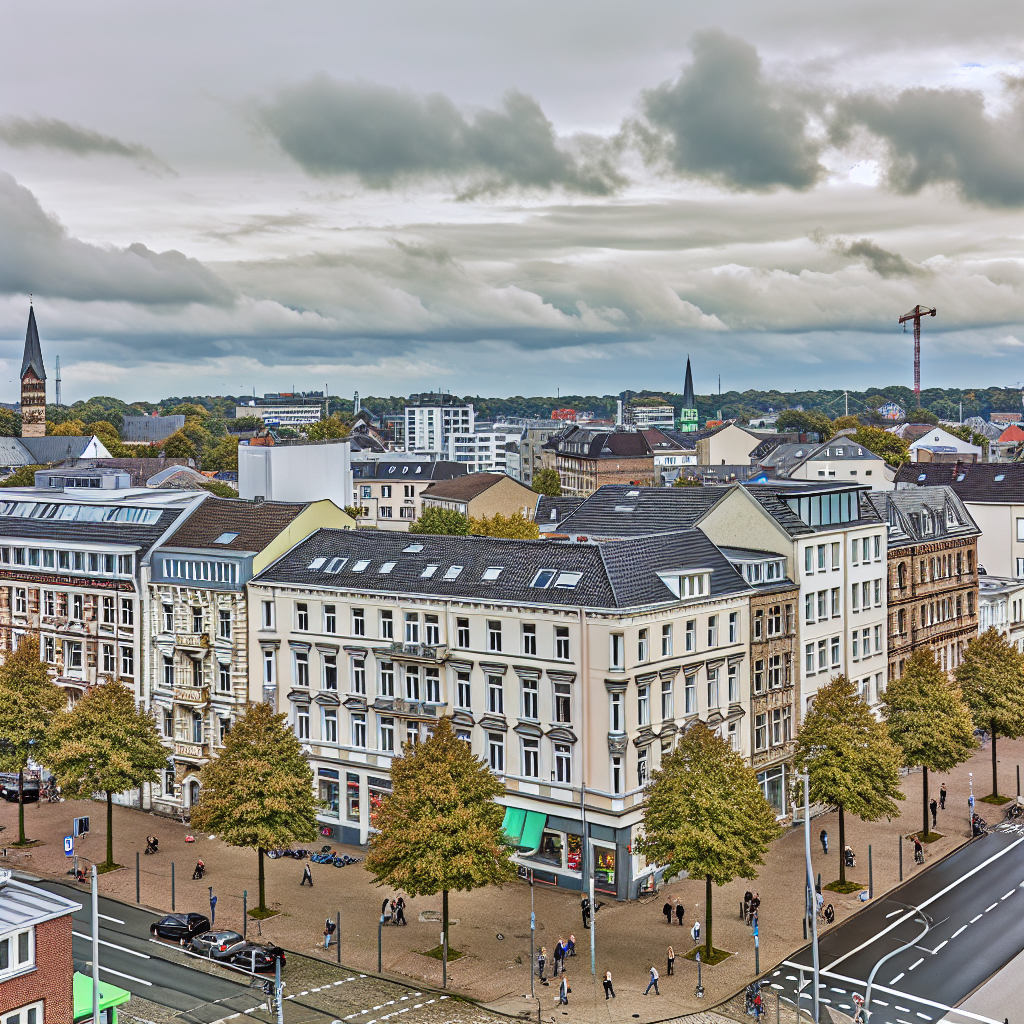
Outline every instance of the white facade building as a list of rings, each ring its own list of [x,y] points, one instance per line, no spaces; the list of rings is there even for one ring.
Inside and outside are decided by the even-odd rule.
[[[448,461],[465,465],[467,473],[486,472],[506,473],[507,468],[505,445],[511,442],[519,442],[520,432],[509,433],[492,431],[467,433],[453,433],[448,437],[447,454]]]
[[[322,419],[323,407],[318,403],[297,405],[280,404],[268,405],[236,406],[235,415],[239,418],[255,416],[263,420],[268,425],[297,428],[318,422]]]
[[[405,407],[405,450],[411,452],[423,452],[446,453],[448,448],[448,439],[453,433],[471,434],[475,428],[475,414],[472,404],[460,405],[442,395],[411,396],[423,400]]]
[[[269,501],[304,502],[331,499],[339,508],[352,504],[353,480],[349,445],[347,441],[331,440],[327,441],[263,446],[241,444],[238,449],[239,475],[239,497],[250,500],[262,499]]]

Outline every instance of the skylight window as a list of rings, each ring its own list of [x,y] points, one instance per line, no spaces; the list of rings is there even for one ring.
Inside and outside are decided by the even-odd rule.
[[[498,579],[503,571],[503,567],[489,567],[482,573],[482,581],[494,581]]]
[[[582,577],[582,573],[578,572],[560,572],[557,577],[554,584],[555,588],[572,589],[578,584]]]
[[[531,583],[531,587],[538,588],[548,588],[558,573],[553,570],[542,569],[538,571]]]
[[[236,532],[224,532],[217,537],[214,542],[216,544],[228,544],[235,540],[240,534]]]
[[[917,479],[919,483],[924,482],[927,478],[927,474],[923,473],[919,474]]]
[[[403,549],[403,553],[414,553],[422,551],[424,546],[424,544],[414,543],[407,546]]]
[[[965,474],[963,473],[959,473],[956,478],[957,482],[962,482],[965,478]]]
[[[996,482],[1000,482],[1004,480],[1005,478],[1005,474],[997,474],[994,478],[995,483]]]
[[[550,512],[550,520],[554,521],[557,520],[557,508],[552,508]]]
[[[349,560],[345,557],[335,557],[329,562],[324,571],[328,573],[336,573],[340,571]]]
[[[370,559],[362,559],[354,562],[351,567],[351,572],[363,572],[370,564]]]
[[[639,490],[631,490],[626,493],[626,497],[638,497],[640,493]]]
[[[421,574],[421,578],[429,578],[434,575],[439,567],[439,565],[433,564],[426,566]]]
[[[463,566],[453,565],[448,568],[444,574],[444,579],[449,580],[453,580],[457,578],[463,570]]]
[[[380,574],[388,574],[395,568],[396,563],[392,561],[386,562],[381,565],[379,571]]]
[[[635,511],[635,506],[631,505],[616,505],[613,510],[618,513],[627,513]]]
[[[326,558],[320,557],[315,559],[306,567],[309,569],[318,569],[322,567],[326,562]]]

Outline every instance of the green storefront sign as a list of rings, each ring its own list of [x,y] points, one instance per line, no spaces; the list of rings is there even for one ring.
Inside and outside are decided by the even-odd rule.
[[[99,985],[99,1020],[96,1024],[119,1024],[116,1007],[125,1003],[131,998],[131,993],[109,983],[101,981]],[[93,980],[91,976],[75,972],[73,979],[74,1011],[74,1022],[91,1021],[93,1017]]]

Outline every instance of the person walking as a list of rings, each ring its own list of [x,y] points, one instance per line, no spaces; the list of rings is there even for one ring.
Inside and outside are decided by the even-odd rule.
[[[603,985],[606,1001],[610,998],[616,998],[613,986],[611,971],[606,971],[603,982]]]
[[[675,913],[678,925],[682,927],[684,916],[684,905],[677,899],[675,902]]]
[[[583,896],[581,900],[581,911],[584,929],[590,929],[590,919],[591,909],[589,900],[587,896]]]
[[[327,918],[325,923],[324,936],[324,948],[329,949],[331,939],[336,929],[336,921],[330,918]]]
[[[667,976],[672,976],[674,973],[674,967],[675,955],[673,947],[669,944],[667,952]]]
[[[537,963],[538,969],[538,975],[542,984],[547,985],[544,975],[547,957],[546,947],[542,946],[538,955]]]
[[[553,975],[555,976],[564,973],[564,960],[565,952],[563,942],[559,936],[553,951]]]
[[[933,828],[937,826],[937,816],[938,806],[937,801],[933,798],[930,802],[930,808],[932,819],[932,824]]]
[[[659,975],[656,968],[652,965],[649,969],[650,973],[650,979],[647,987],[644,993],[645,997],[649,992],[650,988],[653,986],[657,995],[661,995],[658,986]]]
[[[863,1015],[864,998],[857,993],[854,993],[852,998],[855,1006],[855,1013],[853,1017],[853,1024],[860,1024],[863,1020]]]
[[[570,934],[569,941],[566,948],[567,957],[576,957],[576,943],[574,934]]]
[[[396,925],[406,925],[407,921],[405,915],[406,904],[403,897],[399,896],[396,902]]]
[[[311,887],[313,886],[312,876],[309,864],[307,862],[304,866],[300,887],[301,887],[307,884]]]
[[[939,803],[940,809],[944,810],[946,801],[947,793],[946,786],[943,782],[940,789]]]
[[[385,898],[382,903],[381,912],[381,917],[387,919],[389,914],[390,903],[389,899]]]
[[[569,988],[567,979],[563,973],[559,986],[557,1001],[559,1005],[568,1005],[568,998]]]
[[[663,913],[666,918],[666,923],[671,926],[673,910],[671,902],[666,901],[663,907]]]
[[[824,853],[827,857],[828,851],[828,835],[826,830],[822,829],[819,836],[820,842]]]

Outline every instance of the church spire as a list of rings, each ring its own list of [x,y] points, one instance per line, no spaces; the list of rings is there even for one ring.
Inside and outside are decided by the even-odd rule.
[[[23,360],[20,376],[24,378],[27,372],[31,369],[38,380],[45,381],[46,377],[36,321],[34,313],[34,307],[30,306],[30,311],[27,329]]]
[[[688,356],[686,366],[682,407],[688,409],[692,409],[696,408],[693,390],[693,385],[690,361]]]
[[[43,437],[46,432],[46,378],[34,309],[30,308],[21,375],[21,407],[22,437]]]

